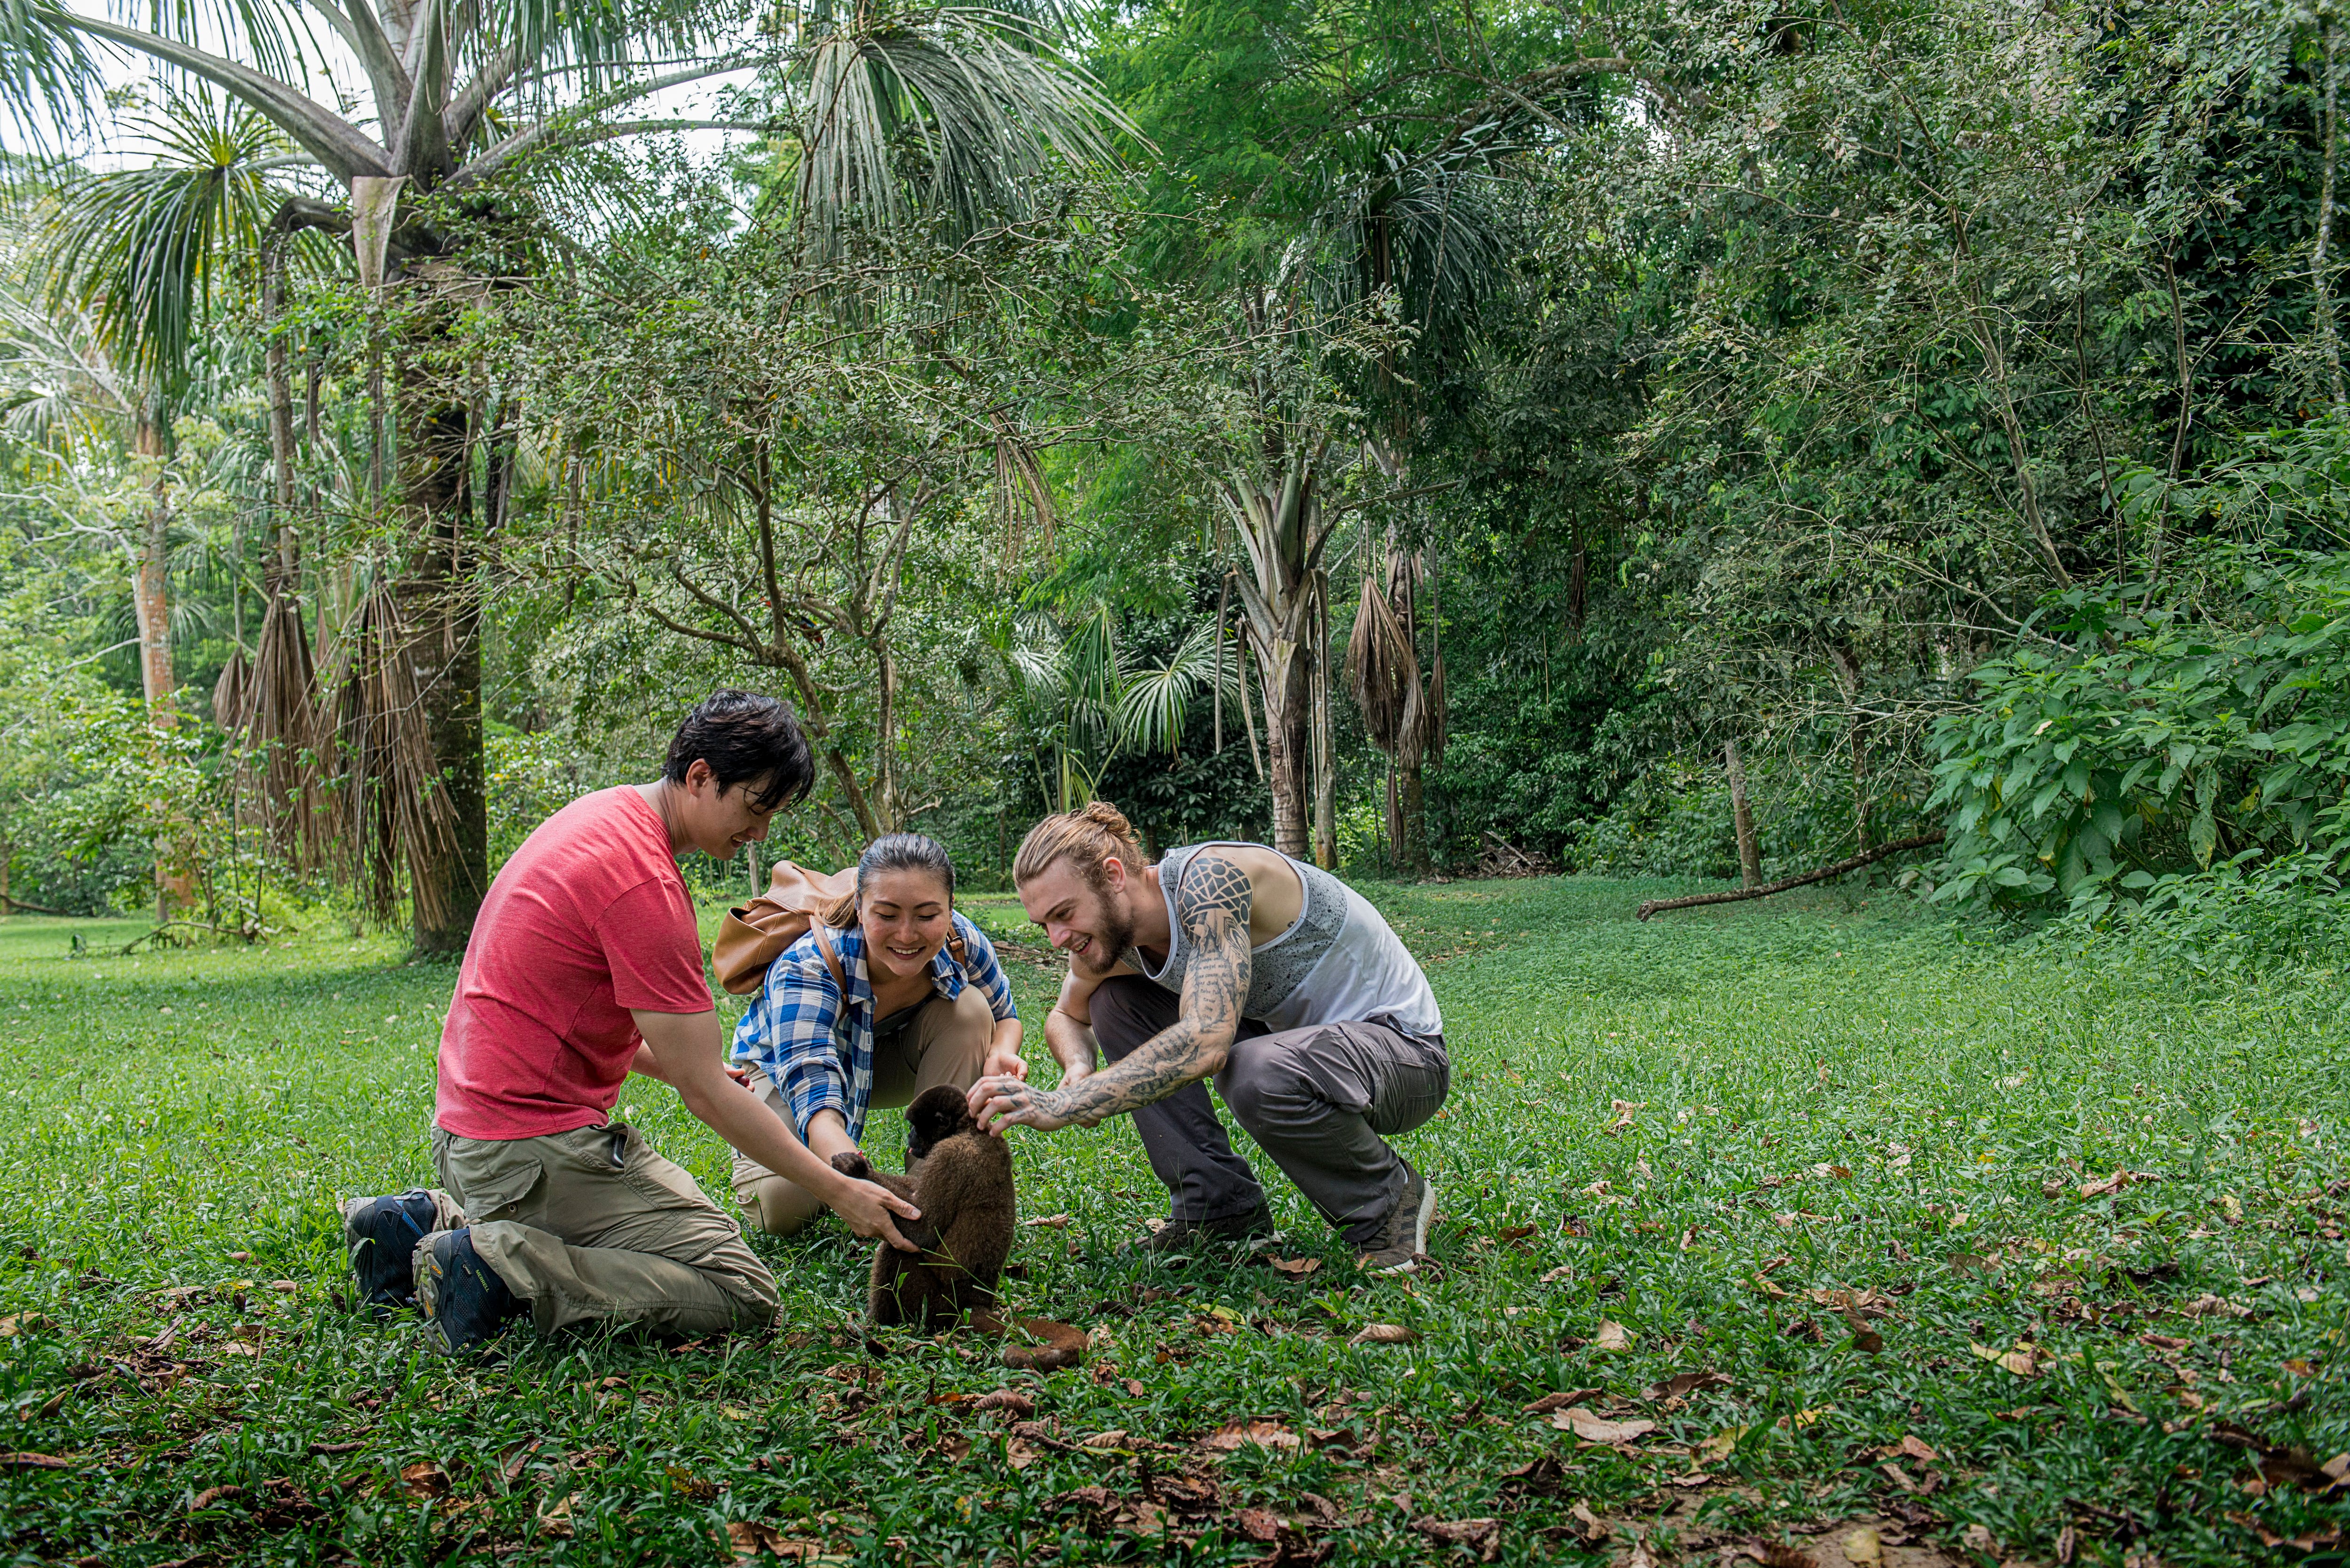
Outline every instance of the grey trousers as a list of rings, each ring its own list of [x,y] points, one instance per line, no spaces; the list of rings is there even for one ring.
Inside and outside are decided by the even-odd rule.
[[[1405,1189],[1410,1169],[1386,1140],[1423,1124],[1442,1106],[1449,1090],[1449,1060],[1441,1041],[1421,1040],[1378,1023],[1336,1023],[1274,1033],[1245,1021],[1214,1086],[1233,1116],[1329,1223],[1351,1243],[1368,1243]],[[1156,1176],[1170,1189],[1176,1218],[1207,1221],[1248,1214],[1263,1201],[1263,1192],[1248,1163],[1232,1149],[1204,1084],[1195,1084],[1131,1114]],[[1089,1000],[1092,1028],[1105,1055],[1116,1062],[1178,1020],[1179,998],[1139,976],[1118,976],[1101,982]]]
[[[776,1282],[747,1246],[737,1221],[703,1194],[686,1170],[654,1152],[637,1129],[617,1123],[559,1134],[509,1140],[470,1140],[434,1127],[431,1148],[443,1184],[471,1219],[474,1248],[517,1297],[525,1301],[541,1333],[580,1321],[639,1322],[659,1332],[687,1337],[769,1326],[779,1310]]]

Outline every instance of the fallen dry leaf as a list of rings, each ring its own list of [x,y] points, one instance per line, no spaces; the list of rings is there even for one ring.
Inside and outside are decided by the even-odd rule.
[[[1592,1342],[1594,1348],[1607,1351],[1627,1350],[1630,1346],[1632,1336],[1624,1326],[1611,1320],[1603,1320],[1598,1324]]]
[[[35,1451],[0,1451],[0,1469],[33,1469],[61,1470],[72,1469],[72,1461],[54,1455]]]
[[[1605,1391],[1595,1387],[1547,1394],[1523,1407],[1523,1413],[1527,1415],[1546,1415],[1562,1408],[1600,1397]]]
[[[1419,1336],[1415,1331],[1402,1325],[1380,1323],[1371,1323],[1367,1324],[1347,1342],[1351,1345],[1401,1345],[1415,1342]]]
[[[1562,1264],[1555,1267],[1544,1273],[1536,1282],[1541,1284],[1547,1285],[1571,1280],[1574,1276],[1573,1265]]]
[[[1423,1519],[1415,1521],[1413,1527],[1440,1544],[1458,1547],[1473,1552],[1481,1562],[1492,1562],[1498,1554],[1501,1542],[1501,1526],[1498,1519],[1486,1517],[1450,1521]]]
[[[1291,1259],[1272,1257],[1267,1260],[1274,1270],[1291,1278],[1302,1278],[1319,1270],[1322,1265],[1322,1260],[1315,1258]]]
[[[1261,1543],[1272,1543],[1277,1540],[1282,1527],[1282,1518],[1270,1511],[1261,1508],[1248,1508],[1241,1511],[1235,1517],[1235,1521],[1243,1536]]]
[[[981,1397],[972,1404],[976,1412],[1002,1411],[1016,1419],[1024,1419],[1034,1416],[1035,1407],[1034,1398],[1025,1393],[1011,1389],[996,1389]]]
[[[1786,1299],[1789,1293],[1773,1282],[1765,1275],[1759,1273],[1752,1277],[1758,1293],[1768,1298],[1775,1300]]]
[[[244,1495],[244,1488],[234,1485],[220,1485],[205,1489],[194,1495],[190,1503],[191,1513],[205,1511],[224,1500]]]
[[[1064,1229],[1072,1223],[1072,1216],[1066,1213],[1057,1213],[1052,1215],[1034,1218],[1022,1222],[1028,1228]]]
[[[1575,1406],[1552,1413],[1551,1425],[1558,1429],[1570,1431],[1587,1441],[1603,1444],[1615,1444],[1632,1441],[1655,1429],[1655,1423],[1648,1420],[1614,1421],[1601,1417],[1585,1406]]]
[[[1970,1347],[1974,1355],[2020,1377],[2030,1378],[2037,1376],[2039,1370],[2035,1355],[2031,1348],[2022,1346],[2003,1352],[1991,1347],[1970,1343]]]
[[[666,1467],[666,1473],[676,1494],[692,1502],[703,1502],[715,1499],[720,1490],[716,1483],[699,1478],[683,1466],[673,1464]]]
[[[451,1479],[440,1464],[432,1461],[420,1461],[402,1468],[400,1473],[402,1490],[410,1497],[420,1500],[435,1499],[448,1495],[452,1489]]]
[[[1963,1543],[1970,1549],[1996,1557],[2002,1554],[2000,1544],[1985,1526],[1979,1522],[1968,1525],[1962,1535]]]
[[[1082,1438],[1077,1441],[1080,1448],[1091,1449],[1114,1449],[1125,1446],[1128,1438],[1128,1430],[1121,1428],[1115,1428]]]
[[[1200,1447],[1211,1451],[1236,1451],[1243,1447],[1252,1445],[1267,1449],[1290,1449],[1301,1447],[1301,1438],[1282,1422],[1266,1419],[1244,1419],[1224,1423],[1201,1440]]]
[[[2078,1188],[2079,1196],[2084,1199],[2111,1195],[2128,1186],[2138,1178],[2126,1168],[2117,1168],[2109,1176],[2083,1184]]]
[[[544,1508],[537,1517],[537,1524],[540,1533],[552,1538],[567,1539],[573,1535],[573,1527],[570,1521],[574,1496],[567,1493],[550,1507]]]
[[[1569,1516],[1580,1528],[1580,1532],[1586,1542],[1594,1542],[1607,1539],[1610,1532],[1604,1521],[1594,1513],[1585,1501],[1577,1501],[1568,1511]]]
[[[1610,1104],[1615,1118],[1604,1131],[1611,1137],[1634,1126],[1637,1112],[1647,1106],[1647,1102],[1629,1102],[1619,1099],[1613,1099]]]
[[[1130,1377],[1124,1380],[1122,1386],[1126,1393],[1131,1397],[1139,1399],[1147,1397],[1147,1389],[1139,1380]]]
[[[1887,1446],[1878,1451],[1887,1459],[1905,1457],[1927,1463],[1935,1462],[1939,1457],[1938,1451],[1913,1434],[1907,1434],[1898,1444]]]
[[[1728,1456],[1749,1431],[1749,1428],[1742,1426],[1724,1429],[1701,1441],[1696,1448],[1695,1458],[1704,1463],[1717,1463]]]
[[[2206,1293],[2183,1304],[2178,1310],[2189,1316],[2224,1316],[2235,1318],[2250,1318],[2252,1314],[2251,1309],[2214,1294]]]
[[[1857,1568],[1884,1563],[1884,1552],[1879,1536],[1874,1529],[1863,1526],[1855,1529],[1844,1537],[1840,1544],[1847,1560]]]
[[[1678,1374],[1653,1385],[1648,1391],[1649,1399],[1658,1400],[1672,1397],[1683,1397],[1701,1390],[1731,1386],[1731,1379],[1719,1372],[1703,1371]]]

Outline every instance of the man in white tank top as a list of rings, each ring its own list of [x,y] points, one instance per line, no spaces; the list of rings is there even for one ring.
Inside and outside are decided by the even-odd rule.
[[[1409,1272],[1425,1249],[1435,1190],[1386,1140],[1426,1122],[1450,1089],[1440,1013],[1422,971],[1375,909],[1334,877],[1257,844],[1215,843],[1180,848],[1146,865],[1121,813],[1097,801],[1042,821],[1024,839],[1013,871],[1025,910],[1071,961],[1045,1033],[1064,1075],[1049,1092],[1005,1075],[983,1078],[969,1093],[979,1124],[998,1135],[1014,1124],[1049,1131],[1130,1113],[1156,1172],[1172,1194],[1172,1216],[1146,1246],[1171,1253],[1215,1241],[1243,1241],[1271,1232],[1271,1214],[1253,1170],[1232,1149],[1203,1084],[1211,1077],[1231,1112],[1374,1272]]]

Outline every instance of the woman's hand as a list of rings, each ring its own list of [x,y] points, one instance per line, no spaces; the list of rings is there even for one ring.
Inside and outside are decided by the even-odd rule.
[[[853,1233],[865,1238],[879,1239],[901,1251],[917,1252],[920,1249],[899,1233],[893,1221],[893,1216],[915,1220],[922,1217],[919,1208],[874,1183],[843,1178],[838,1189],[828,1199],[828,1204]]]
[[[1003,1075],[1025,1081],[1029,1074],[1028,1064],[1015,1044],[1008,1046],[999,1045],[991,1048],[983,1063],[982,1072],[983,1076]]]
[[[1064,1099],[1060,1092],[1044,1092],[1010,1075],[983,1077],[966,1096],[979,1128],[999,1137],[1012,1125],[1030,1126],[1044,1131],[1055,1131],[1071,1125],[1074,1119],[1061,1113]]]

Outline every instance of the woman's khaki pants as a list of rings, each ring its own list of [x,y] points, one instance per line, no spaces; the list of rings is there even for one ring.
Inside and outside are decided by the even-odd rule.
[[[965,1091],[977,1082],[993,1038],[995,1020],[981,987],[967,984],[956,999],[935,998],[923,1007],[893,1050],[877,1044],[871,1106],[902,1108],[928,1089],[945,1084]],[[776,1236],[793,1235],[825,1206],[795,1184],[736,1152],[733,1163],[732,1183],[735,1195],[761,1230]],[[766,1073],[754,1069],[746,1085],[790,1129],[795,1127],[787,1100]]]

